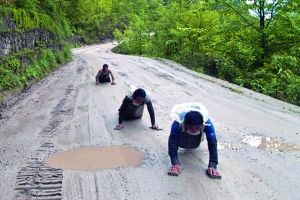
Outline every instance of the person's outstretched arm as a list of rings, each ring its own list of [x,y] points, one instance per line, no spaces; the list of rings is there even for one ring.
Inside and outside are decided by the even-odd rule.
[[[176,121],[174,121],[171,127],[171,131],[168,142],[168,153],[170,157],[172,165],[180,165],[179,159],[178,156],[179,141],[180,131],[180,124]]]
[[[123,100],[121,107],[119,109],[119,124],[122,124],[122,122],[124,118],[124,113],[126,109],[130,103],[131,102],[129,97],[126,96]]]
[[[154,126],[155,124],[155,115],[153,106],[151,100],[148,100],[147,105],[147,109],[149,113],[151,121],[151,125]]]
[[[129,97],[126,96],[123,100],[121,107],[119,109],[119,115],[118,122],[119,122],[114,129],[117,130],[119,130],[123,128],[125,126],[122,124],[124,117],[124,113],[126,109],[130,102],[130,101]]]
[[[114,85],[116,84],[115,81],[114,77],[111,70],[109,70],[109,73],[112,79],[112,80],[111,84]]]
[[[205,123],[208,125],[205,125],[204,132],[205,132],[208,144],[209,156],[209,163],[208,167],[217,168],[218,160],[217,143],[217,141],[214,127],[211,121],[209,120]]]
[[[96,80],[96,84],[99,84],[99,78],[101,75],[102,70],[99,70],[95,78]]]
[[[113,82],[115,79],[111,70],[109,70],[109,73],[112,79]]]

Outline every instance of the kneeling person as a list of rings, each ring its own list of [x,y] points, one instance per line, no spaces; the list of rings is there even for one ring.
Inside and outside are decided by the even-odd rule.
[[[112,85],[115,85],[114,77],[111,71],[111,70],[108,69],[108,65],[106,64],[104,64],[102,69],[98,71],[97,75],[96,76],[96,85],[99,85],[101,83],[111,82]],[[111,75],[111,80],[110,78]]]
[[[201,104],[196,103],[184,104],[174,106],[172,110],[173,116],[175,120],[172,125],[168,143],[168,151],[171,161],[172,165],[168,172],[168,175],[178,176],[182,170],[181,164],[180,164],[178,156],[178,148],[191,149],[198,148],[204,136],[203,131],[206,135],[208,144],[209,156],[209,163],[207,168],[206,173],[209,177],[219,179],[221,177],[217,170],[218,159],[217,146],[217,141],[215,132],[214,127],[212,123],[208,117],[208,112],[205,107]],[[175,109],[180,110],[176,113]]]
[[[134,91],[132,95],[128,95],[124,98],[121,106],[119,109],[119,123],[115,128],[116,130],[120,130],[125,126],[122,124],[123,120],[131,120],[143,118],[142,117],[145,103],[147,106],[151,121],[151,128],[157,130],[159,130],[158,126],[155,123],[155,115],[152,103],[150,98],[143,89],[139,88]]]

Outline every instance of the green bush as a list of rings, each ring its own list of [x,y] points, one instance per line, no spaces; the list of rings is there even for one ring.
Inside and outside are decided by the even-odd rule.
[[[236,78],[240,77],[241,75],[239,68],[236,67],[230,60],[224,59],[219,59],[217,62],[217,69],[218,77],[225,80],[232,82],[234,82]]]
[[[271,59],[270,65],[274,71],[272,72],[276,73],[280,70],[285,70],[289,69],[290,70],[295,74],[299,76],[300,76],[300,60],[299,56],[287,55],[273,55]]]
[[[65,48],[60,51],[57,51],[49,49],[41,49],[37,48],[33,50],[34,49],[24,49],[18,52],[13,53],[5,57],[1,57],[0,62],[0,93],[6,90],[10,90],[18,88],[22,88],[30,85],[32,81],[38,80],[42,78],[55,69],[61,64],[65,63],[69,60],[71,55],[70,49],[67,45]],[[20,62],[19,57],[21,54],[26,57],[30,60],[30,64]],[[35,55],[32,55],[34,51]]]

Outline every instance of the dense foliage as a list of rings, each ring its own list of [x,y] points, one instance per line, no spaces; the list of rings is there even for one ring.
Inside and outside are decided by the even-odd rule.
[[[23,31],[37,27],[48,30],[56,34],[57,38],[68,38],[72,37],[74,42],[92,43],[115,38],[121,43],[117,50],[122,53],[162,57],[174,60],[194,70],[208,74],[274,97],[300,106],[300,14],[300,0],[193,0],[6,0],[1,3],[2,7],[9,8],[18,27],[18,31]],[[3,32],[2,27],[0,19],[0,31]]]
[[[188,1],[179,0],[167,2],[153,11],[148,7],[140,8],[141,12],[132,17],[132,21],[125,31],[116,30],[115,34],[121,44],[118,51],[128,53],[164,57],[177,61],[193,69],[240,85],[291,103],[300,105],[300,33],[300,0],[278,0],[268,1],[264,0],[250,1],[237,0],[233,1],[198,1],[194,0]]]
[[[23,48],[18,47],[10,50],[9,55],[0,55],[0,102],[5,99],[6,94],[12,92],[19,91],[44,77],[55,68],[69,60],[71,56],[69,46],[65,41],[66,38],[70,37],[72,33],[67,19],[64,15],[63,6],[62,2],[47,0],[40,1],[36,0],[17,0],[13,1],[2,1],[0,9],[0,33],[2,38],[9,36],[17,42],[21,38],[31,37],[32,38],[26,40],[36,41],[33,46],[32,43],[28,49],[25,44]],[[34,36],[41,39],[33,39]],[[17,43],[14,45],[21,45],[21,43]],[[40,37],[35,35],[40,33]],[[33,34],[27,34],[31,32]]]

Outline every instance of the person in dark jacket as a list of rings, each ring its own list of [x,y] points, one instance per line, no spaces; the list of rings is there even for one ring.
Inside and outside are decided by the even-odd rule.
[[[106,64],[104,64],[102,69],[98,71],[98,72],[95,79],[96,79],[96,85],[100,85],[98,84],[103,83],[111,82],[112,85],[115,85],[116,84],[114,80],[114,77],[111,71],[111,70],[108,69],[108,65]],[[111,75],[111,80],[110,78]]]
[[[208,169],[207,167],[206,173],[209,177],[218,179],[222,178],[217,170],[218,158],[217,145],[217,141],[214,127],[210,119],[206,115],[206,108],[201,104],[199,109],[192,110],[187,109],[179,114],[182,120],[175,120],[171,127],[171,131],[168,142],[168,151],[171,161],[172,166],[170,168],[167,175],[177,176],[181,173],[182,169],[178,156],[178,148],[190,149],[194,149],[198,147],[204,138],[203,131],[205,134],[208,142],[209,158]],[[205,111],[202,114],[201,111]],[[205,116],[205,120],[203,119]]]
[[[151,121],[151,128],[156,130],[160,130],[158,126],[155,123],[155,115],[152,103],[150,98],[143,89],[139,88],[134,91],[132,95],[126,95],[119,110],[119,122],[114,129],[119,130],[121,129],[125,126],[122,124],[123,120],[131,120],[138,119],[142,118],[143,114],[144,106],[146,104],[150,117]]]

